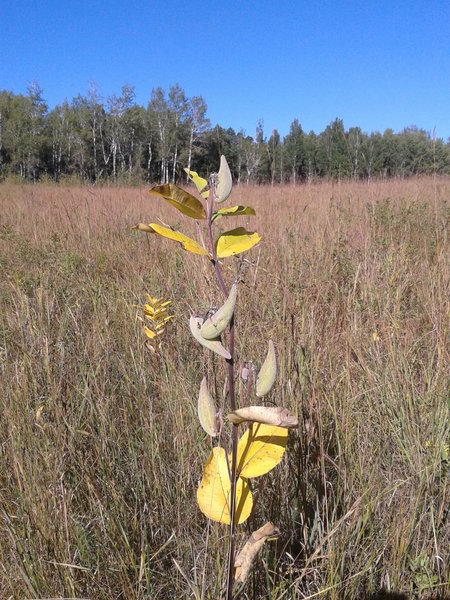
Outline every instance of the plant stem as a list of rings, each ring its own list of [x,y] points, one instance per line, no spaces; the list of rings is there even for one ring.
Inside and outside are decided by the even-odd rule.
[[[236,481],[237,461],[238,429],[236,425],[232,424],[232,452],[230,486],[230,505],[229,509],[230,519],[229,539],[227,573],[227,589],[226,596],[227,600],[231,600],[232,596],[233,582],[233,572],[235,549],[236,511]],[[208,231],[212,260],[217,278],[225,298],[228,297],[229,291],[224,280],[215,249],[212,231],[212,214],[214,199],[214,185],[211,185],[208,203],[207,216]],[[234,379],[234,314],[230,321],[229,330],[229,350],[231,358],[227,360],[228,374],[228,383],[230,406],[231,411],[236,410],[236,405]]]

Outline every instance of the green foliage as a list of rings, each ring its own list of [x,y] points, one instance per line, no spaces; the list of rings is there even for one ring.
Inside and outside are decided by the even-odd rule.
[[[167,92],[160,87],[153,88],[147,107],[136,105],[133,86],[123,85],[119,93],[102,98],[96,85],[92,83],[85,95],[80,94],[70,102],[65,100],[49,111],[43,97],[43,91],[33,82],[25,96],[0,90],[0,178],[16,175],[22,180],[35,182],[47,178],[57,181],[69,178],[99,182],[103,181],[134,185],[144,181],[165,184],[188,183],[189,176],[183,171],[212,173],[220,156],[226,154],[233,179],[238,183],[297,183],[318,178],[343,179],[387,178],[436,173],[450,174],[450,142],[437,138],[434,143],[429,132],[411,126],[398,133],[391,131],[366,133],[355,127],[345,130],[342,120],[336,119],[321,132],[306,134],[297,118],[292,121],[289,132],[283,139],[276,129],[265,136],[262,119],[258,123],[254,136],[217,126],[211,129],[205,100],[200,96],[188,97],[179,85],[170,86]]]

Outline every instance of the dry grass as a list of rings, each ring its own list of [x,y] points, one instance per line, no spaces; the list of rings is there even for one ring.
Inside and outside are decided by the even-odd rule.
[[[2,401],[0,416],[0,597],[5,598],[188,598],[191,594],[186,578],[209,598],[218,598],[226,528],[208,524],[196,506],[195,491],[210,447],[196,419],[196,395],[203,373],[216,374],[216,394],[221,394],[223,368],[189,338],[187,323],[190,310],[199,312],[221,299],[207,261],[183,252],[165,241],[130,232],[130,224],[159,218],[197,236],[194,222],[187,223],[175,210],[149,198],[145,189],[4,186],[0,186],[0,369]],[[251,598],[362,598],[382,588],[421,598],[444,596],[449,584],[448,401],[448,239],[450,181],[425,179],[400,182],[274,188],[236,188],[232,201],[254,206],[258,214],[247,222],[265,237],[260,253],[253,251],[239,299],[237,349],[241,360],[262,361],[268,335],[277,343],[280,372],[274,398],[300,415],[300,431],[291,435],[283,465],[263,479],[257,506],[248,526],[253,530],[271,518],[283,532],[277,543],[268,544],[245,590]],[[145,291],[172,299],[175,318],[169,325],[159,363],[145,348],[135,305],[145,302]]]

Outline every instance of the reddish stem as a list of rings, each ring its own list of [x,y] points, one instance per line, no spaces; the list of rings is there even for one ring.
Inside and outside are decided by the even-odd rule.
[[[230,520],[230,530],[227,573],[227,600],[232,600],[233,578],[233,571],[235,550],[236,510],[236,482],[237,460],[238,432],[237,426],[232,424],[232,452],[230,486],[230,496],[231,504],[229,508]],[[225,283],[217,256],[215,248],[212,230],[212,214],[214,199],[214,185],[211,183],[207,209],[207,220],[210,248],[212,260],[217,278],[225,298],[228,297],[229,291]],[[229,330],[229,350],[231,358],[227,360],[228,376],[228,384],[230,404],[231,411],[235,411],[236,407],[234,377],[234,315],[230,321]]]

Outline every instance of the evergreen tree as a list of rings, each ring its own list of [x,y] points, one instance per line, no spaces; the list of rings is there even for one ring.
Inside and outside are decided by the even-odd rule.
[[[299,181],[306,179],[307,175],[307,156],[305,144],[305,136],[301,126],[297,118],[291,124],[289,133],[284,139],[284,146],[285,168],[289,178],[294,185]]]

